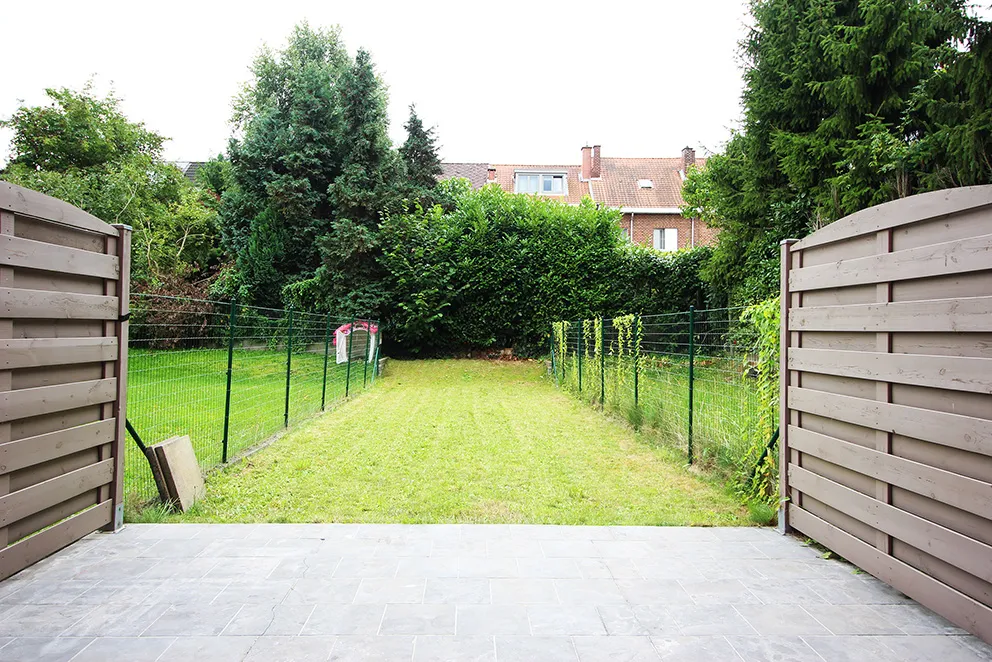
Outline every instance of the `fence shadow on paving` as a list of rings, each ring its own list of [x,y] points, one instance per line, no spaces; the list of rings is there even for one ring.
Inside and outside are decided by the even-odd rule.
[[[128,382],[128,421],[146,445],[178,435],[189,435],[201,467],[207,469],[223,463],[278,432],[371,385],[377,375],[379,327],[375,321],[186,298],[136,294],[132,296]],[[139,505],[159,495],[147,463],[137,444],[129,440],[125,455],[125,499]],[[348,330],[346,345],[342,353],[337,351],[336,333],[339,328]]]
[[[589,402],[626,417],[634,426],[655,429],[664,443],[680,450],[690,464],[696,463],[719,469],[742,483],[750,479],[756,466],[761,463],[775,432],[777,412],[777,369],[770,375],[759,361],[758,332],[741,318],[745,308],[726,308],[644,316],[629,315],[621,317],[554,322],[551,343],[552,369],[557,386]]]

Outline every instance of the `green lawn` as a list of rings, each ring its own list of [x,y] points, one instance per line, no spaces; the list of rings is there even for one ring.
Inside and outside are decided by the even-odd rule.
[[[227,350],[207,349],[183,350],[148,350],[132,349],[129,356],[128,387],[128,418],[146,445],[177,435],[189,435],[202,468],[209,468],[221,462],[222,456],[228,356]],[[229,458],[284,429],[287,355],[285,351],[237,349],[233,354],[229,434]],[[292,358],[289,424],[297,423],[320,411],[323,383],[324,356],[322,352],[295,352]],[[135,444],[128,439],[125,454],[125,497],[131,504],[139,504],[157,497],[158,493],[146,461]],[[328,405],[344,397],[347,365],[336,365],[332,354],[328,366],[325,400]],[[369,375],[362,363],[352,363],[351,390],[358,392]]]
[[[544,364],[449,360],[441,361],[390,362],[385,377],[369,392],[299,427],[256,454],[209,477],[207,498],[175,521],[276,522],[508,522],[590,524],[746,525],[746,512],[726,490],[684,466],[684,459],[668,448],[652,445],[648,438],[555,389],[553,382],[544,377]]]

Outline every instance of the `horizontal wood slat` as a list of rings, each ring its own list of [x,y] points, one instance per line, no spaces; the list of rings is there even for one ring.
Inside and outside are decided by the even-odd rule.
[[[2,264],[6,266],[34,269],[116,280],[120,277],[119,260],[117,256],[110,255],[12,236],[2,236],[0,240],[0,252],[3,256]]]
[[[17,319],[73,319],[116,320],[118,316],[118,302],[117,297],[41,290],[33,290],[14,288],[0,288],[0,301],[2,305],[0,316]]]
[[[112,418],[16,440],[0,444],[0,474],[8,473],[43,463],[114,441],[116,419]]]
[[[40,560],[76,541],[112,521],[113,501],[107,500],[89,509],[71,516],[49,528],[22,540],[0,551],[0,580],[5,579],[23,568]]]
[[[114,401],[116,397],[116,378],[102,379],[0,392],[0,422],[14,420],[96,404]]]
[[[0,362],[0,369],[9,369],[112,361],[116,360],[119,340],[115,337],[71,337],[69,338],[20,338],[0,340],[0,349],[4,350]]]
[[[18,214],[73,227],[109,236],[119,236],[118,230],[92,215],[63,201],[23,187],[0,181],[0,208],[12,211]]]
[[[882,303],[792,308],[789,312],[789,323],[791,331],[878,332],[992,332],[992,315],[987,314],[992,307],[992,297],[969,297],[965,298]]]
[[[970,186],[936,191],[906,197],[862,210],[829,224],[792,246],[793,252],[869,234],[972,209],[992,205],[992,189],[988,186]]]
[[[884,553],[816,516],[791,503],[788,505],[790,521],[800,530],[846,559],[855,559],[859,567],[927,607],[937,612],[955,624],[986,640],[992,640],[992,609],[890,555]]]
[[[922,278],[987,270],[992,262],[992,233],[980,236],[918,247],[901,251],[845,260],[792,270],[789,279],[790,291],[806,291]]]
[[[110,482],[113,478],[113,459],[107,459],[44,481],[9,494],[0,498],[0,526],[7,526],[23,518],[51,507]]]
[[[789,408],[874,429],[906,436],[972,452],[992,456],[992,420],[983,419],[866,399],[795,387],[789,387],[788,392]]]
[[[988,518],[992,513],[992,484],[861,446],[812,431],[789,425],[790,447],[839,466],[855,468],[860,473],[974,514]]]
[[[953,390],[992,394],[992,359],[969,357],[905,354],[800,348],[789,348],[788,357],[788,367],[793,370],[879,381],[925,386]]]
[[[986,581],[992,581],[992,548],[978,541],[863,494],[791,463],[788,468],[790,484],[803,493],[843,513],[952,565],[962,569]]]

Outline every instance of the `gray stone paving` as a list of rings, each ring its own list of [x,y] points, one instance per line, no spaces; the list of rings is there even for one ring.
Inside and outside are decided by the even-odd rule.
[[[0,660],[253,661],[309,660],[622,661],[775,661],[968,662],[992,659],[992,648],[874,579],[770,529],[444,525],[130,525],[117,535],[96,534],[0,584]]]

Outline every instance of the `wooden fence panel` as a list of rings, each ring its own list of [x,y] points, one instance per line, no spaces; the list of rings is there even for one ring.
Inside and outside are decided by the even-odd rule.
[[[848,216],[799,241],[782,242],[782,292],[780,452],[781,530],[798,530],[986,641],[992,639],[992,421],[992,185],[927,193],[881,205]]]
[[[0,181],[0,439],[0,580],[99,529],[115,530],[122,525],[123,507],[121,491],[125,410],[130,243],[130,227],[110,225],[62,201]]]

